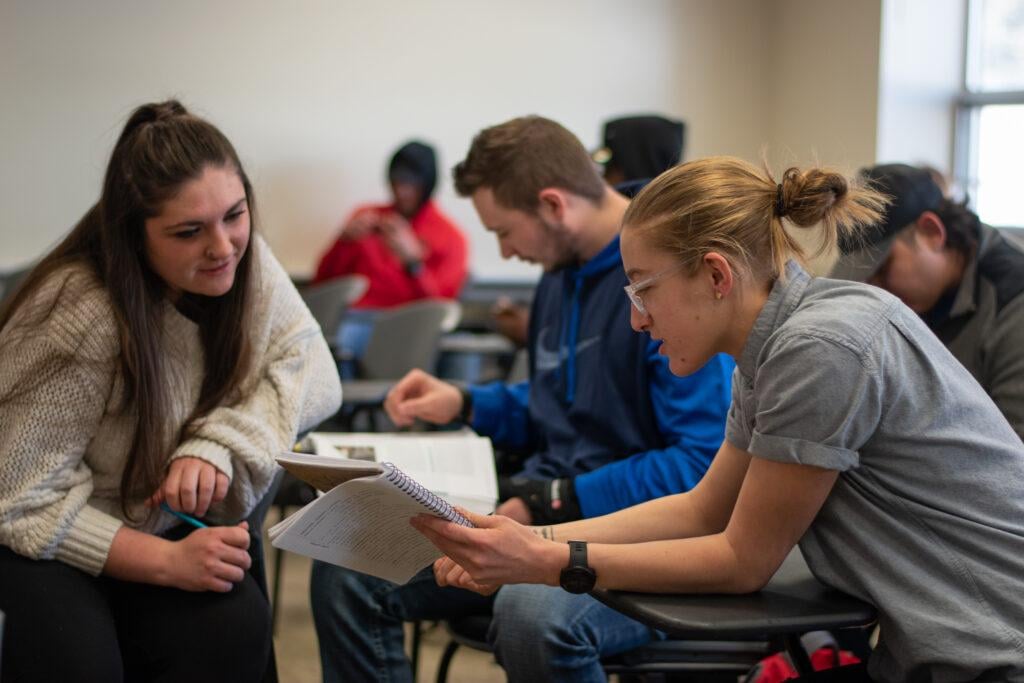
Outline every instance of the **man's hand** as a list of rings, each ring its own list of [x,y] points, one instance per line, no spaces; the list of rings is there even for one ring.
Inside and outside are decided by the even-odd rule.
[[[382,235],[387,245],[404,265],[419,264],[426,258],[427,250],[417,236],[406,219],[393,211],[382,215],[380,223]]]
[[[575,489],[574,478],[564,478],[544,480],[532,479],[520,475],[511,477],[499,477],[499,498],[506,501],[497,510],[498,514],[507,514],[502,510],[509,504],[509,516],[524,524],[557,524],[581,519],[583,515]]]
[[[498,332],[506,337],[519,347],[523,347],[527,344],[530,311],[528,307],[516,303],[507,297],[500,297],[493,306],[491,312],[493,322]]]
[[[381,225],[381,215],[376,209],[366,208],[357,212],[351,217],[347,223],[342,226],[340,235],[341,239],[348,241],[355,241],[361,239],[373,231],[379,229]]]
[[[418,369],[414,369],[392,387],[385,398],[384,407],[391,421],[398,427],[406,427],[411,425],[418,419],[435,424],[447,424],[459,416],[463,403],[461,392],[455,386],[434,377]]]
[[[499,505],[495,510],[494,514],[508,517],[523,525],[530,525],[532,522],[532,515],[530,510],[522,498],[515,497],[507,500]]]

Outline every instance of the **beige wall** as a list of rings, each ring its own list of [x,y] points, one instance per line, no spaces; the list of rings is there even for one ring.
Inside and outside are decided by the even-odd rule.
[[[899,161],[911,163],[927,163],[949,175],[952,170],[954,151],[955,110],[951,103],[961,90],[964,70],[963,62],[966,16],[966,0],[885,0],[882,33],[877,155],[880,162]]]
[[[876,151],[881,0],[773,0],[767,27],[772,39],[768,79],[771,85],[766,99],[767,131],[767,155],[774,168],[781,170],[789,166],[827,165],[848,173],[875,162]],[[811,259],[811,269],[818,274],[826,274],[837,256],[831,250]],[[792,233],[810,254],[816,254],[819,245],[814,233],[797,229]]]
[[[767,134],[772,162],[782,164],[816,162],[851,170],[873,162],[876,142],[881,4],[879,0],[772,0],[766,28],[772,39],[767,77],[770,85],[766,99]]]
[[[660,110],[688,122],[688,157],[730,153],[756,161],[766,145],[772,159],[806,161],[812,156],[852,168],[872,160],[875,144],[879,0],[640,0],[632,4],[606,0],[479,2],[472,0],[394,0],[383,3],[313,0],[285,4],[261,0],[200,0],[71,3],[54,0],[5,0],[0,13],[0,270],[32,259],[49,246],[95,201],[108,152],[127,113],[140,102],[175,95],[219,125],[235,143],[257,188],[265,234],[289,271],[306,274],[344,216],[356,202],[384,198],[383,167],[396,144],[415,135],[437,144],[445,172],[439,200],[470,232],[474,274],[483,277],[532,277],[534,269],[500,260],[494,240],[481,229],[469,204],[453,195],[446,170],[463,156],[472,134],[482,127],[523,113],[541,113],[563,122],[589,146],[597,144],[601,120],[624,113]]]

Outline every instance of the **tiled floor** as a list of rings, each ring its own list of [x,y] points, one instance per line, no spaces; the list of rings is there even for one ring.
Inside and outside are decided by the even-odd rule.
[[[305,557],[285,552],[277,633],[275,641],[279,678],[282,683],[318,683],[321,678],[316,636],[309,607],[309,586],[310,560]],[[506,681],[505,676],[489,654],[461,648],[452,661],[448,679],[452,683],[485,683]],[[436,627],[426,631],[422,640],[418,680],[425,682],[435,681],[438,661],[449,638],[442,628]],[[272,572],[272,547],[268,553],[267,564]],[[268,526],[277,520],[267,518]]]

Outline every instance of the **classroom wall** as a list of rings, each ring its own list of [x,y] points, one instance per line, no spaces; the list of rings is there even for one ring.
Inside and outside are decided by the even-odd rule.
[[[812,162],[839,167],[851,171],[873,162],[876,144],[881,0],[772,0],[768,14],[768,31],[772,39],[767,78],[770,84],[766,95],[767,139],[770,143],[770,160],[780,164],[807,164]]]
[[[930,164],[948,175],[953,171],[956,110],[952,102],[962,89],[964,69],[964,48],[966,17],[966,0],[886,0],[883,5],[884,18],[881,44],[882,68],[880,72],[877,157],[880,162],[899,161]]]
[[[358,202],[385,198],[384,166],[395,146],[411,137],[422,137],[438,147],[444,172],[439,200],[470,234],[473,275],[485,279],[534,278],[535,268],[501,260],[494,239],[482,230],[469,203],[453,196],[447,170],[464,155],[474,131],[515,115],[538,112],[563,122],[590,147],[597,146],[601,120],[624,113],[659,111],[688,121],[688,157],[731,153],[756,161],[764,149],[791,149],[802,161],[811,149],[833,161],[856,166],[872,156],[877,115],[870,92],[877,92],[878,1],[804,0],[645,0],[630,4],[607,0],[489,2],[393,0],[385,3],[309,0],[285,5],[264,0],[200,0],[69,3],[52,0],[8,0],[0,5],[0,190],[0,271],[30,260],[54,243],[95,200],[108,153],[127,113],[140,102],[174,96],[218,124],[234,142],[257,189],[263,231],[289,272],[307,275],[344,216]],[[817,77],[807,80],[808,57]]]
[[[880,0],[772,0],[768,19],[773,48],[768,66],[770,86],[766,98],[768,158],[779,171],[791,166],[825,165],[850,174],[874,162],[877,140],[879,53],[882,13]],[[793,228],[792,234],[808,253],[811,270],[817,274],[827,274],[838,255],[832,249],[819,253],[818,233]]]

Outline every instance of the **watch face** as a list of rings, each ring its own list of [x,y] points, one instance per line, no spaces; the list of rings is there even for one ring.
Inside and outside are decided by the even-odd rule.
[[[592,590],[596,582],[596,574],[593,569],[586,567],[577,567],[565,567],[560,574],[560,584],[562,588],[568,592],[576,594],[586,593]]]

